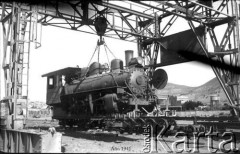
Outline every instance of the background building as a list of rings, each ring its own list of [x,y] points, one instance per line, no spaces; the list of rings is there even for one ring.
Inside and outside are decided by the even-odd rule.
[[[177,100],[177,96],[163,95],[159,95],[158,97],[157,106],[160,106],[161,110],[164,110],[168,108],[170,110],[182,110],[182,106],[181,101],[179,101]]]
[[[178,96],[177,97],[177,101],[180,101],[181,103],[182,104],[186,102],[187,101],[189,101],[189,97],[185,95],[180,95]]]

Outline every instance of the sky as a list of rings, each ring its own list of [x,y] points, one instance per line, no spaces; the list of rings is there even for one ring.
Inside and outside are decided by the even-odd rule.
[[[79,67],[86,67],[93,53],[96,46],[97,40],[100,38],[96,35],[88,34],[81,32],[74,31],[50,26],[43,26],[41,47],[37,49],[32,48],[30,56],[29,99],[31,100],[46,101],[46,84],[47,80],[46,77],[41,77],[42,75],[47,73],[53,71],[67,67],[75,67],[79,64]],[[166,71],[168,75],[168,82],[183,85],[194,87],[199,86],[205,83],[211,79],[215,77],[213,72],[210,67],[196,62],[186,62],[188,63],[178,64],[169,66],[161,67]],[[107,38],[106,36],[105,41],[107,45],[117,58],[124,60],[125,55],[124,54],[124,50],[134,50],[134,56],[137,56],[137,44],[135,43],[115,39]],[[100,51],[100,62],[107,62],[103,46]],[[92,61],[97,60],[97,57],[95,56]],[[113,56],[108,57],[112,60]]]

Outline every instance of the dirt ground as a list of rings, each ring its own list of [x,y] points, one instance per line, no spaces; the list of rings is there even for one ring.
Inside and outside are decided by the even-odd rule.
[[[62,139],[62,152],[67,153],[143,153],[144,141],[144,135],[117,134],[116,132],[110,133],[100,133],[94,134],[93,132],[89,131],[71,131],[67,130],[67,131],[60,132],[63,134]],[[199,152],[202,153],[210,153],[208,147],[208,139],[206,138],[200,138],[199,148]],[[173,136],[168,136],[170,137],[164,137],[165,142],[172,150],[172,145],[174,141],[182,139],[181,137],[178,139]],[[219,143],[225,140],[220,138],[217,140],[213,140],[213,147],[218,149]],[[158,149],[157,153],[166,153],[169,151],[165,151],[162,147],[159,141],[157,144],[157,149]],[[193,138],[191,138],[189,143],[189,148],[193,148]],[[178,150],[182,148],[184,144],[180,144],[179,143]],[[228,143],[225,148],[227,149],[230,147],[230,143]],[[240,148],[240,144],[238,141],[236,147]],[[163,141],[160,142],[164,145],[165,149],[166,147]],[[217,153],[222,153],[219,149]],[[187,153],[189,152],[184,151],[183,152],[183,153]]]
[[[145,136],[141,134],[140,135],[130,134],[119,134],[118,132],[112,131],[113,132],[91,130],[85,131],[78,130],[77,128],[69,129],[63,129],[57,128],[58,124],[56,121],[43,120],[40,119],[36,120],[30,120],[27,122],[27,126],[37,127],[44,126],[46,130],[50,126],[55,126],[58,132],[62,133],[62,152],[65,153],[144,153],[143,149],[144,147]],[[177,138],[173,136],[164,137],[165,142],[161,140],[161,142],[157,142],[157,153],[168,153],[168,151],[172,150],[172,146],[175,141],[183,140],[183,137]],[[199,153],[210,153],[208,146],[209,142],[207,137],[201,137],[199,141]],[[219,149],[220,142],[225,142],[230,136],[224,139],[219,137],[213,140],[213,147]],[[240,149],[240,134],[236,135],[237,139],[236,143],[236,147]],[[194,141],[192,136],[189,141],[189,148],[193,148]],[[184,144],[182,143],[178,145],[177,150],[184,148]],[[167,151],[163,149],[161,143],[162,143],[167,150],[166,145],[168,145],[170,150]],[[224,149],[229,149],[231,143],[227,143]],[[219,150],[218,150],[217,153],[223,153]],[[183,151],[184,154],[189,152]],[[187,141],[187,138],[184,139]]]

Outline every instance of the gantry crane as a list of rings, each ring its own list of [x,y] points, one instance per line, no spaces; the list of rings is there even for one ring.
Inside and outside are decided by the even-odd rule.
[[[239,55],[240,51],[239,38],[239,4],[237,0],[205,1],[201,0],[193,1],[189,0],[177,1],[102,1],[46,1],[30,4],[14,2],[0,2],[2,44],[1,53],[2,67],[4,75],[4,81],[0,82],[5,85],[5,95],[1,101],[10,107],[8,119],[8,128],[17,128],[22,127],[22,114],[18,112],[24,102],[27,102],[28,96],[28,84],[30,44],[31,42],[35,43],[36,47],[40,47],[41,43],[41,35],[39,32],[42,26],[54,26],[87,33],[94,34],[98,33],[94,26],[104,24],[108,26],[104,36],[129,41],[136,42],[138,47],[138,55],[144,57],[147,65],[154,69],[157,67],[180,63],[189,61],[177,53],[178,50],[188,50],[192,52],[201,54],[207,57],[216,59],[221,62],[225,61],[224,57],[229,56],[231,66],[239,66]],[[230,105],[234,108],[236,116],[238,116],[239,104],[239,76],[235,73],[211,66],[224,91],[229,101]],[[167,36],[169,29],[175,24],[178,18],[184,18],[189,26],[189,30]],[[221,38],[217,35],[218,31],[217,27],[227,24],[224,36]],[[213,51],[209,51],[209,46],[213,46]],[[9,123],[9,118],[14,121]]]

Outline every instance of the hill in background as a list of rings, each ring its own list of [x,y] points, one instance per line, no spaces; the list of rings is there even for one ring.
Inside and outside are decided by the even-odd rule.
[[[181,85],[170,83],[168,83],[166,87],[163,89],[156,92],[157,95],[172,95],[176,96],[183,95],[188,97],[190,101],[191,100],[196,101],[200,101],[205,104],[209,104],[210,102],[210,95],[216,95],[220,96],[220,102],[221,104],[228,103],[228,100],[217,78],[214,78],[202,85],[197,87],[192,87]]]

